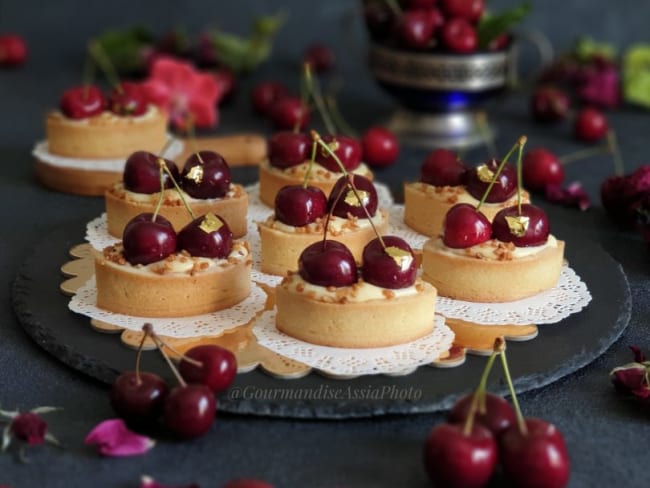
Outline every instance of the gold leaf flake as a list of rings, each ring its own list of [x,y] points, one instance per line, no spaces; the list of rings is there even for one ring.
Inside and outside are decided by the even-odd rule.
[[[485,183],[490,183],[494,179],[495,173],[491,170],[490,170],[486,164],[482,164],[476,168],[476,172],[479,180]]]
[[[414,258],[412,254],[406,250],[400,248],[395,246],[387,246],[385,251],[396,263],[400,268],[403,271],[407,270],[410,266]]]
[[[346,194],[344,201],[347,205],[358,207],[364,206],[368,204],[370,200],[370,196],[369,192],[357,189],[355,195],[355,190],[349,189]],[[360,203],[359,199],[362,201]],[[358,194],[359,198],[357,198]]]
[[[193,181],[197,184],[201,184],[203,177],[203,167],[200,165],[196,165],[192,167],[191,167],[187,174],[185,178]]]
[[[222,221],[213,213],[207,213],[204,217],[200,225],[199,224],[200,229],[207,233],[210,233],[218,230],[224,225]]]
[[[510,230],[513,235],[517,237],[521,237],[525,235],[527,230],[529,226],[530,218],[527,216],[523,216],[519,215],[517,216],[506,216],[505,219]]]

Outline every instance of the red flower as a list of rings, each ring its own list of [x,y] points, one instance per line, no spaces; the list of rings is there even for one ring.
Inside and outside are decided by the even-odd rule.
[[[547,185],[545,189],[545,196],[547,200],[553,203],[559,203],[569,207],[576,207],[583,211],[587,209],[591,206],[590,198],[579,182],[574,182],[563,188],[559,185]]]
[[[619,367],[614,368],[610,373],[611,381],[619,392],[630,395],[642,400],[650,400],[650,362],[646,360],[645,356],[637,346],[629,346],[634,354],[635,361]]]
[[[47,429],[47,424],[41,417],[34,413],[28,412],[26,413],[22,413],[13,418],[10,428],[13,435],[18,439],[26,442],[30,445],[36,445],[43,444],[44,442]]]
[[[173,126],[180,130],[187,130],[191,123],[196,128],[210,128],[216,125],[218,120],[217,104],[223,94],[221,89],[212,75],[197,71],[191,64],[177,60],[170,57],[162,56],[155,59],[151,67],[150,76],[142,85],[143,92],[148,101],[156,105],[167,113]]]

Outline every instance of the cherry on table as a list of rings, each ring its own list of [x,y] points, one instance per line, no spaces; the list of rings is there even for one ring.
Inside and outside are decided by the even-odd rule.
[[[224,259],[231,253],[233,239],[232,232],[226,222],[219,216],[212,213],[208,213],[195,219],[178,232],[178,249],[187,251],[191,256]]]
[[[335,66],[336,60],[335,56],[331,48],[327,45],[320,43],[315,43],[308,46],[303,55],[303,62],[309,64],[316,73],[324,73],[329,71]]]
[[[542,209],[531,204],[521,204],[521,214],[517,206],[506,207],[498,212],[494,218],[492,224],[492,237],[503,242],[511,242],[518,247],[529,247],[542,245],[546,243],[550,232],[549,220],[546,214]],[[511,229],[508,220],[513,218],[516,219],[520,216],[528,219],[528,223],[525,230],[521,230],[521,235],[515,230]]]
[[[194,347],[185,352],[179,364],[178,368],[181,375],[186,382],[191,384],[198,383],[206,386],[216,394],[228,388],[234,379],[237,373],[237,362],[233,353],[227,349],[216,345],[207,344]],[[194,364],[186,359],[188,358],[201,363],[201,365]]]
[[[463,204],[462,203],[453,206],[446,214],[443,224],[443,242],[447,247],[454,248],[467,248],[485,242],[490,239],[492,232],[492,225],[485,215],[469,204]]]
[[[447,18],[461,18],[473,23],[477,23],[485,10],[484,0],[441,0],[440,6]]]
[[[479,423],[491,431],[496,437],[516,421],[516,415],[510,404],[502,397],[485,392],[485,406],[484,410],[480,404],[476,411],[474,421]],[[474,396],[474,394],[469,394],[460,398],[454,405],[448,414],[447,421],[454,423],[464,423],[467,419]]]
[[[563,120],[567,117],[570,105],[569,97],[564,91],[556,87],[550,86],[544,86],[536,88],[532,95],[530,105],[530,109],[535,119],[540,122],[555,122]]]
[[[285,96],[274,102],[271,107],[269,117],[277,129],[292,130],[296,129],[303,130],[309,124],[310,118],[310,112],[308,107],[304,104],[300,98],[292,96]]]
[[[383,236],[381,240],[377,237],[369,242],[364,248],[362,255],[362,264],[361,271],[364,281],[379,287],[390,289],[398,289],[412,286],[415,282],[417,274],[417,263],[411,248],[405,240],[397,236]]]
[[[312,143],[309,137],[302,133],[298,133],[287,131],[273,133],[268,142],[268,147],[269,161],[270,165],[282,169],[287,168],[301,164],[307,160],[310,156],[310,151]]]
[[[458,186],[463,184],[468,170],[467,166],[460,160],[455,152],[445,149],[437,149],[430,152],[427,156],[420,170],[420,181],[434,186]]]
[[[160,166],[159,162],[161,158],[152,153],[144,151],[136,151],[129,156],[126,161],[123,173],[123,183],[125,189],[136,193],[149,194],[156,193],[161,191],[160,171]],[[164,159],[165,164],[171,173],[174,179],[177,180],[179,175],[178,170],[174,162],[170,160]],[[163,186],[165,189],[174,187],[172,179],[166,171],[163,174]]]
[[[107,105],[106,99],[98,87],[92,85],[74,87],[64,91],[60,100],[60,108],[63,114],[72,119],[81,119],[90,117],[101,114],[105,109]]]
[[[605,116],[602,112],[594,108],[588,107],[581,110],[578,114],[574,123],[574,134],[577,139],[587,142],[596,142],[604,138],[607,134],[609,130],[609,125]]]
[[[530,190],[536,192],[544,191],[548,185],[560,185],[563,181],[565,176],[563,167],[558,158],[554,153],[544,148],[535,148],[527,152],[524,156],[522,162],[522,175],[524,186]]]
[[[144,265],[159,261],[176,252],[177,237],[172,225],[168,220],[160,215],[153,219],[153,214],[149,213],[144,213],[138,215],[129,221],[126,225],[123,232],[123,237],[124,257],[130,264],[135,265],[140,264]]]
[[[321,189],[313,186],[289,185],[281,188],[276,195],[274,204],[276,220],[288,225],[299,227],[305,226],[315,221],[319,218],[324,217],[327,212],[327,198]]]
[[[463,54],[475,52],[478,47],[478,36],[475,28],[466,20],[462,18],[452,18],[443,25],[440,37],[442,43],[450,52]]]
[[[349,249],[343,244],[337,241],[329,240],[314,242],[304,249],[299,258],[298,264],[300,276],[307,282],[315,285],[327,287],[331,286],[338,287],[349,286],[357,282],[358,278],[357,267],[354,257]]]
[[[399,142],[393,132],[383,127],[375,126],[366,130],[363,135],[361,140],[363,159],[367,164],[373,167],[384,167],[393,164],[397,159],[399,152]]]
[[[357,218],[367,218],[367,216],[373,217],[377,211],[378,203],[378,199],[376,189],[373,182],[363,176],[354,174],[349,174],[338,179],[331,191],[328,200],[328,210],[335,216],[346,218],[350,215]],[[352,189],[353,184],[356,192]],[[361,202],[357,197],[361,197]]]
[[[443,423],[434,427],[428,436],[424,448],[424,463],[430,479],[436,487],[461,488],[478,488],[486,486],[495,471],[498,454],[497,445],[491,432],[480,424],[474,424],[468,435],[464,431],[464,424],[457,424]]]
[[[395,16],[392,10],[387,6],[385,2],[371,1],[363,1],[363,15],[366,26],[372,39],[376,41],[383,41],[391,35],[395,21]]]
[[[132,424],[146,424],[155,422],[162,411],[162,406],[169,389],[165,381],[156,374],[144,372],[128,371],[119,375],[112,384],[110,395],[111,404],[119,417]]]
[[[411,10],[403,13],[397,22],[395,29],[398,43],[405,48],[418,50],[427,49],[432,43],[435,27],[430,16],[426,11],[420,10]]]
[[[275,486],[261,480],[253,479],[236,479],[228,482],[220,488],[275,488]]]
[[[192,384],[180,385],[170,391],[163,404],[163,422],[166,427],[175,434],[184,438],[190,438],[197,437],[207,432],[214,422],[216,411],[216,403],[213,392],[206,385]]]
[[[140,86],[136,83],[130,82],[122,82],[119,86],[113,89],[109,95],[108,102],[108,107],[111,112],[121,116],[139,116],[144,114],[147,110],[148,104]]]
[[[16,34],[4,34],[0,36],[0,66],[7,67],[13,67],[23,65],[27,58],[28,50],[27,45],[23,38]]]
[[[466,181],[467,191],[476,199],[481,200],[490,184],[491,179],[490,175],[496,173],[501,162],[491,158],[491,160],[478,167],[471,170],[467,173]],[[485,201],[489,203],[496,203],[506,201],[516,193],[517,187],[517,178],[515,169],[511,164],[506,164],[497,178],[488,195]]]
[[[181,185],[184,191],[194,198],[203,199],[221,198],[225,196],[230,189],[231,181],[231,171],[225,159],[218,153],[204,150],[193,154],[188,158],[184,166],[181,177]]]
[[[273,81],[264,81],[257,84],[253,89],[251,93],[251,98],[252,104],[256,112],[265,115],[270,115],[271,108],[275,102],[289,94],[289,91],[285,85],[281,83]]]
[[[326,135],[322,137],[322,141],[326,143],[334,153],[339,160],[346,171],[352,171],[358,167],[361,163],[362,155],[362,149],[361,145],[357,139],[349,136],[341,135]],[[330,171],[339,173],[342,171],[334,157],[322,147],[319,147],[316,153],[316,162]]]

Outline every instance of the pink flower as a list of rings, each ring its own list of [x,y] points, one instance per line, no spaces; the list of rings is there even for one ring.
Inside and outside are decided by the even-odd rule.
[[[180,130],[187,130],[191,123],[198,128],[210,128],[215,126],[218,121],[217,103],[223,95],[222,90],[212,75],[198,71],[189,63],[177,60],[171,57],[163,56],[156,58],[152,64],[149,78],[142,83],[143,92],[148,101],[156,105],[167,113],[173,126]]]
[[[129,430],[122,419],[110,419],[100,423],[91,430],[84,442],[87,445],[96,445],[99,453],[105,456],[118,457],[138,455],[146,453],[155,445],[155,441],[148,437],[137,434]]]
[[[178,486],[174,487],[169,485],[164,485],[159,483],[152,478],[148,476],[142,476],[140,482],[140,488],[200,488],[198,484],[193,483],[189,485]]]
[[[26,442],[30,445],[39,445],[44,443],[47,429],[47,423],[38,415],[31,412],[22,413],[13,418],[10,429],[13,435],[18,439]]]
[[[629,346],[633,352],[635,361],[613,369],[610,373],[610,379],[618,391],[625,394],[630,395],[641,400],[648,401],[650,398],[650,362],[646,360],[645,356],[637,346]]]

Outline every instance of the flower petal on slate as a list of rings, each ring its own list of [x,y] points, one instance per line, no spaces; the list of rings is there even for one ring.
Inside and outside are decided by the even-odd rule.
[[[96,445],[99,453],[105,456],[118,457],[138,455],[146,453],[155,445],[155,441],[148,437],[137,434],[129,430],[122,419],[109,419],[98,424],[87,436],[84,442],[87,445]]]

